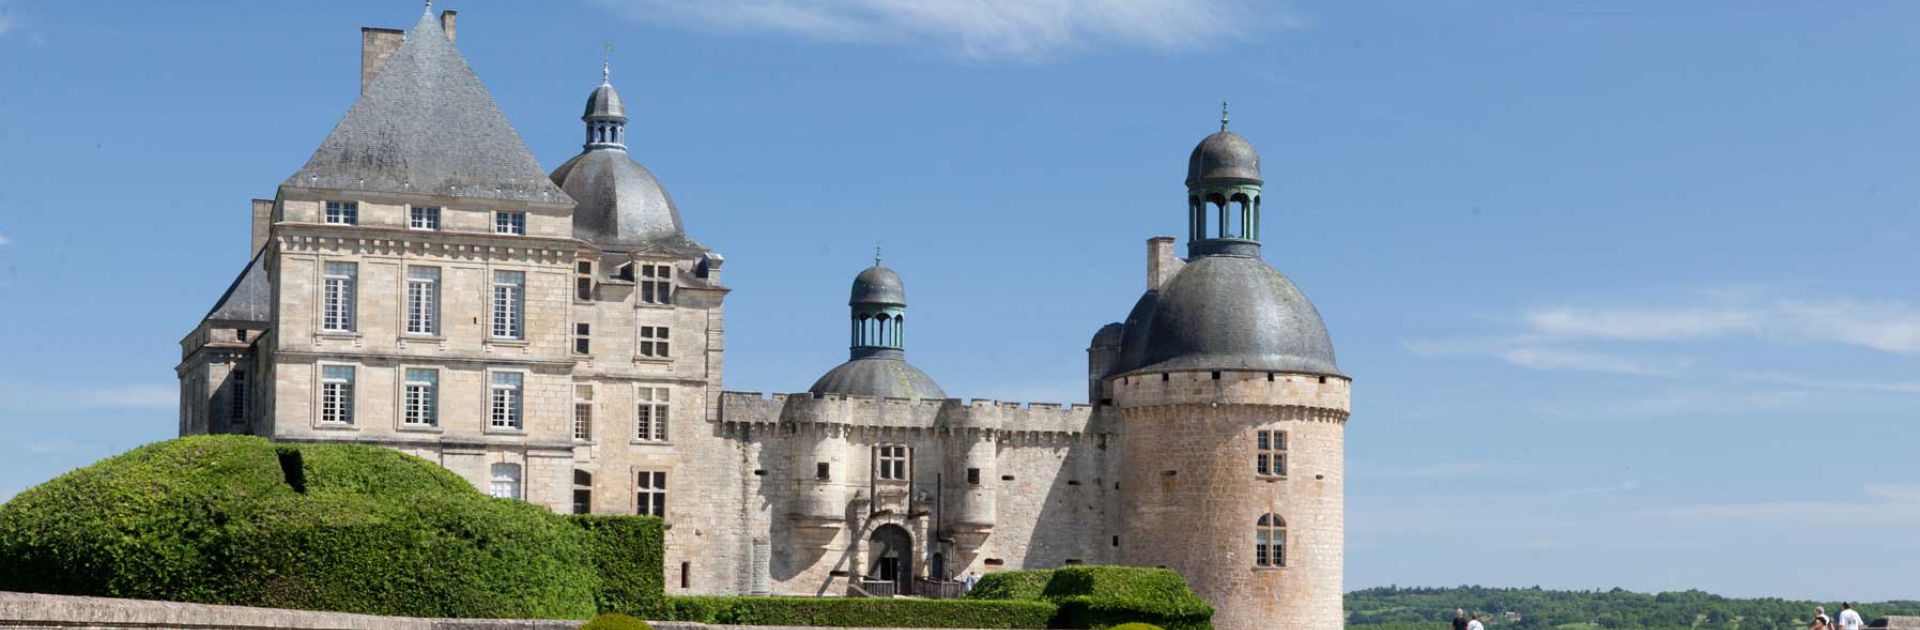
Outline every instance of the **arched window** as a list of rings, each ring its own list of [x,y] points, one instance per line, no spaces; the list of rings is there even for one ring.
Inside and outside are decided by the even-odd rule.
[[[491,466],[491,493],[493,497],[519,500],[523,498],[521,466],[513,463],[496,463]]]
[[[1257,568],[1277,568],[1285,566],[1285,549],[1286,529],[1284,520],[1277,514],[1269,513],[1261,516],[1257,524],[1255,542],[1255,563]]]

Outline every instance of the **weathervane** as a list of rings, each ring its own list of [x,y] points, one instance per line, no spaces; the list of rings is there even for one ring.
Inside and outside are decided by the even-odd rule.
[[[613,50],[613,45],[609,42],[603,42],[603,83],[610,83],[610,55]]]
[[[1229,121],[1228,110],[1228,104],[1226,100],[1222,100],[1222,112],[1220,121],[1221,127],[1221,131],[1227,131]]]
[[[881,246],[876,242],[875,253],[875,262],[874,267],[880,267],[881,265],[882,253]]]

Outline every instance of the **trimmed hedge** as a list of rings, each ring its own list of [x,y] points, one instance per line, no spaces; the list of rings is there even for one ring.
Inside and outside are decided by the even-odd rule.
[[[1043,591],[1052,576],[1052,570],[1033,570],[997,571],[979,577],[972,589],[964,596],[969,599],[1004,600],[1040,600]]]
[[[617,613],[604,613],[595,617],[577,630],[653,630],[652,626],[645,621],[628,615]]]
[[[673,596],[667,600],[674,621],[692,621],[713,624],[860,627],[1024,629],[1043,629],[1054,615],[1055,607],[1049,603],[1033,601],[937,600],[839,597],[831,598],[733,596]]]
[[[586,618],[596,611],[592,536],[535,505],[486,497],[465,480],[435,464],[388,448],[351,444],[277,445],[256,436],[196,436],[154,443],[79,469],[17,495],[0,512],[0,590],[429,617]]]
[[[1161,627],[1150,624],[1134,622],[1112,627],[1110,630],[1163,630]]]
[[[968,597],[976,599],[1039,600],[1057,605],[1057,613],[1049,622],[1049,628],[1082,629],[1112,628],[1132,623],[1148,623],[1172,630],[1211,630],[1212,607],[1192,592],[1178,573],[1165,569],[1106,566],[1069,566],[1052,570],[995,572],[982,577]],[[1036,590],[1035,583],[1045,583]]]
[[[571,515],[564,517],[590,535],[594,566],[599,578],[599,588],[595,598],[596,609],[603,612],[611,611],[631,614],[647,618],[660,618],[668,612],[665,606],[663,544],[664,529],[662,520],[654,516]]]

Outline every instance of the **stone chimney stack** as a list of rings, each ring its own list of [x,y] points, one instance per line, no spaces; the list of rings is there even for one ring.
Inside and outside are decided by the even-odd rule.
[[[450,42],[455,41],[455,31],[457,12],[453,10],[443,10],[440,14],[440,23],[446,35]]]
[[[369,27],[363,27],[361,94],[365,95],[367,88],[383,66],[404,42],[405,33],[400,30]]]
[[[1147,290],[1157,290],[1183,267],[1186,262],[1173,255],[1175,238],[1168,236],[1159,236],[1148,239]]]
[[[251,204],[251,249],[249,256],[259,253],[266,243],[270,230],[274,200],[270,199],[252,199]]]

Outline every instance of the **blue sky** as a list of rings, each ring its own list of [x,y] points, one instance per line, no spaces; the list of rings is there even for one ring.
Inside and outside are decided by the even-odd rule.
[[[1246,0],[891,2],[883,0],[588,0],[535,3],[442,0],[460,13],[459,45],[544,165],[555,166],[579,150],[579,105],[598,80],[602,42],[612,42],[614,79],[630,106],[632,151],[672,191],[694,236],[728,256],[728,389],[797,391],[844,358],[844,291],[878,242],[909,284],[915,325],[908,354],[956,396],[1019,400],[1077,400],[1088,339],[1101,324],[1120,319],[1142,289],[1145,238],[1182,230],[1184,158],[1231,100],[1233,126],[1263,151],[1266,257],[1317,302],[1356,390],[1348,437],[1347,586],[1480,584],[1709,590],[1736,595],[1869,599],[1920,596],[1910,568],[1920,565],[1920,426],[1920,64],[1920,4],[1759,3],[1261,2]],[[256,3],[0,2],[0,358],[0,498],[111,453],[173,435],[177,343],[246,261],[249,205],[298,168],[357,96],[359,26],[408,26],[420,9],[409,2]]]

